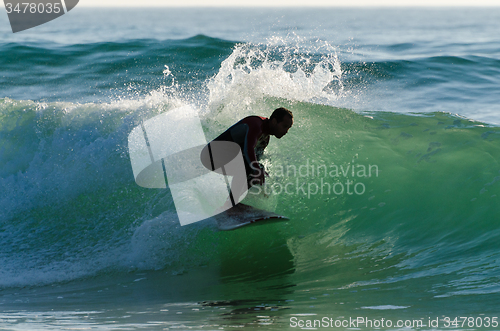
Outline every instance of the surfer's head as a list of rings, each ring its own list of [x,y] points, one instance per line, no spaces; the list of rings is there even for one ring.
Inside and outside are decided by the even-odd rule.
[[[269,119],[269,127],[270,135],[274,135],[278,139],[286,134],[293,124],[293,116],[292,112],[285,108],[282,107],[275,109]]]

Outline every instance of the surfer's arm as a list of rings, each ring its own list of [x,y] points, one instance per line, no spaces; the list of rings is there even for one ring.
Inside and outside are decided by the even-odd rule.
[[[260,148],[259,152],[262,153],[267,144],[269,140],[268,138],[265,143],[258,146],[259,139],[263,133],[262,126],[263,118],[255,116],[251,116],[246,118],[242,122],[248,125],[248,129],[245,141],[244,155],[246,159],[252,170],[253,180],[256,180],[258,184],[264,184],[265,178],[265,172],[263,168],[259,163],[256,153],[256,148]]]
[[[248,129],[247,128],[243,153],[249,164],[252,164],[252,162],[257,162],[257,156],[255,153],[255,147],[257,147],[257,142],[262,134],[262,118],[255,116],[250,116],[245,118],[241,122],[242,124],[246,124]]]
[[[236,142],[240,146],[246,166],[247,176],[251,175],[255,178],[257,178],[258,183],[263,184],[264,182],[264,175],[265,173],[259,164],[256,152],[256,146],[261,153],[267,145],[268,139],[264,141],[264,144],[259,144],[262,146],[257,146],[259,139],[263,133],[263,129],[262,125],[264,118],[256,116],[250,116],[243,119],[234,125],[214,140],[223,140]]]

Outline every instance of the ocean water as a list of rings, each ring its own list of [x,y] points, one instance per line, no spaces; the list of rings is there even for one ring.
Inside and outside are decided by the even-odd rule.
[[[13,34],[5,14],[0,16],[0,330],[242,330],[330,329],[499,330],[500,254],[500,128],[500,9],[331,8],[305,9],[192,8],[188,9],[75,8],[70,13],[39,27]],[[198,108],[205,135],[210,140],[242,117],[253,114],[267,116],[280,105],[293,111],[296,124],[282,140],[272,139],[263,159],[270,175],[264,187],[248,195],[247,203],[289,216],[290,221],[219,232],[213,219],[180,227],[170,189],[146,189],[135,184],[127,143],[128,134],[143,121],[186,104]]]

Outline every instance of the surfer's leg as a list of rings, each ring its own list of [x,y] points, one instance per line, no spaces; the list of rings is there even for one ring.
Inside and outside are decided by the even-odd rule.
[[[247,191],[249,187],[248,186],[247,179],[245,176],[239,175],[241,176],[235,175],[232,180],[228,198],[224,204],[224,208],[230,208],[234,206],[239,203],[240,199],[241,196]]]
[[[244,173],[236,173],[233,177],[229,191],[229,195],[224,204],[222,208],[224,210],[231,208],[238,204],[242,195],[250,188],[249,180],[255,177],[251,176]]]

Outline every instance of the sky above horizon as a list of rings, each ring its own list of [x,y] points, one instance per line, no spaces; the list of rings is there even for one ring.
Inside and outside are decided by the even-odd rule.
[[[147,0],[136,1],[128,0],[81,0],[78,6],[96,6],[103,7],[107,6],[118,7],[150,7],[159,6],[163,7],[208,6],[229,6],[233,7],[246,6],[262,6],[266,7],[273,6],[343,6],[417,6],[421,7],[426,6],[500,6],[500,0],[255,0],[251,1],[245,0]]]

